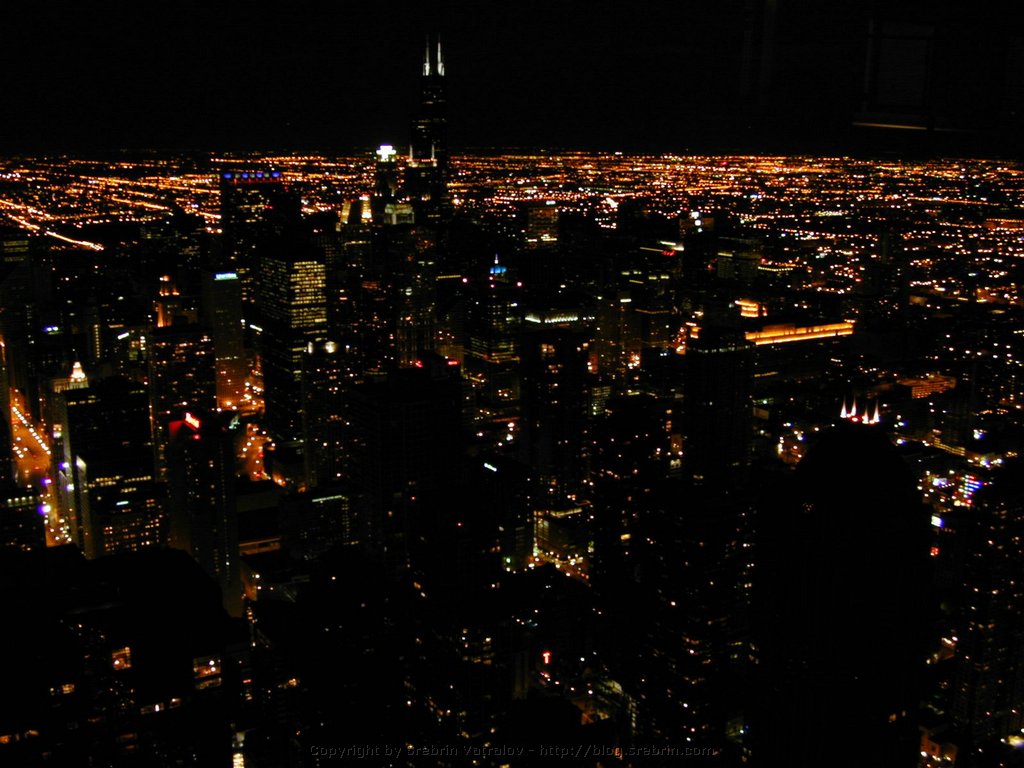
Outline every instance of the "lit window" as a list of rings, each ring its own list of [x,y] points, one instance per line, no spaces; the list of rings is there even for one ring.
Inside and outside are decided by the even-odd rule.
[[[113,651],[111,655],[112,659],[112,665],[115,670],[121,670],[130,669],[132,665],[131,658],[131,652],[129,647],[123,647]]]

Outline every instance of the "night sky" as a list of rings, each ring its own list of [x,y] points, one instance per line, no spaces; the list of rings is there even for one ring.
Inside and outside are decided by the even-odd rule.
[[[977,70],[971,94],[943,101],[949,85],[945,71],[917,73],[900,50],[880,76],[913,93],[916,78],[929,77],[928,111],[937,107],[959,120],[978,111],[974,100],[990,101],[997,114],[985,118],[999,129],[1009,125],[1022,98],[1012,88],[1023,81],[1013,57],[1021,41],[1003,32],[996,46],[984,36],[1002,29],[995,3],[974,3],[972,15],[955,13],[948,4],[742,0],[658,2],[559,1],[411,3],[345,2],[324,8],[309,2],[280,3],[269,10],[251,3],[4,3],[0,11],[1,152],[103,150],[120,148],[349,150],[388,142],[405,145],[416,98],[425,34],[439,31],[444,39],[449,80],[451,146],[457,148],[513,146],[670,151],[751,149],[842,150],[855,134],[850,125],[862,104],[869,23],[893,16],[925,26],[940,51],[953,50]],[[992,62],[976,61],[989,48],[999,53]],[[763,9],[774,6],[777,11],[766,25]],[[968,41],[981,45],[976,56]]]

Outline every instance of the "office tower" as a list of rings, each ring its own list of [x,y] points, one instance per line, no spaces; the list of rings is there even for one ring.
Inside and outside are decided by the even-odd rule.
[[[520,204],[519,209],[520,228],[522,232],[523,242],[527,250],[547,250],[556,246],[558,238],[558,227],[559,213],[557,204],[555,200],[532,200]]]
[[[435,352],[437,293],[436,286],[438,241],[431,230],[421,227],[395,227],[379,228],[375,233],[372,256],[364,279],[360,302],[361,326],[367,328],[378,343],[375,347],[367,346],[370,357],[367,368],[381,370],[394,365],[403,366],[413,365],[423,352]]]
[[[1024,582],[1024,488],[1019,465],[1009,465],[993,476],[992,483],[974,494],[969,513],[960,515],[957,534],[962,537],[965,556],[962,596],[958,621],[952,715],[960,736],[958,764],[982,765],[986,754],[995,755],[1001,742],[1010,738],[1019,739],[1024,728]]]
[[[488,279],[473,292],[467,309],[465,363],[466,376],[473,385],[476,396],[477,417],[483,422],[513,424],[518,415],[520,391],[519,378],[519,336],[522,324],[522,289],[509,279],[508,268],[496,260],[489,270]]]
[[[198,319],[194,297],[182,294],[177,282],[171,275],[164,274],[159,277],[158,294],[157,298],[154,302],[154,312],[156,319],[156,328],[162,328],[185,323],[196,323]],[[92,312],[87,312],[87,323],[91,313],[95,314],[94,299],[89,306]]]
[[[150,401],[145,387],[122,377],[112,377],[80,387],[66,389],[56,395],[54,424],[57,497],[61,516],[67,520],[73,541],[90,559],[114,552],[164,546],[167,540],[166,523],[158,488],[154,487],[154,458],[150,425]]]
[[[374,176],[375,185],[374,194],[370,202],[372,219],[375,224],[394,225],[415,223],[415,211],[411,204],[402,200],[400,193],[399,176],[400,167],[395,149],[390,145],[381,145],[375,153],[377,157]]]
[[[434,52],[428,39],[426,48],[421,81],[421,97],[417,112],[412,123],[412,133],[406,181],[408,194],[417,213],[417,221],[439,221],[447,216],[449,204],[447,184],[449,175],[449,162],[447,138],[447,92],[444,63],[441,42],[438,37]]]
[[[521,340],[521,406],[522,410],[520,444],[521,458],[533,471],[538,492],[556,501],[576,496],[581,492],[587,473],[587,447],[590,379],[588,369],[590,334],[586,331],[541,324],[528,327]]]
[[[157,476],[162,479],[166,477],[166,464],[165,455],[168,439],[167,424],[183,409],[215,409],[217,404],[215,347],[210,329],[197,325],[176,325],[155,329],[149,338],[149,383]]]
[[[477,484],[484,506],[492,511],[491,520],[496,527],[497,549],[501,556],[501,566],[507,571],[515,571],[525,568],[533,555],[534,537],[534,523],[531,502],[532,484],[528,467],[516,459],[498,454],[486,454],[477,465]]]
[[[41,317],[49,295],[49,270],[46,247],[41,238],[31,236],[24,230],[0,225],[0,339],[3,343],[6,375],[9,386],[24,395],[24,407],[34,422],[40,421],[40,387],[52,362],[52,340],[46,337],[53,327],[43,323]],[[6,399],[9,393],[5,392],[0,398]]]
[[[237,410],[245,405],[245,384],[248,373],[248,363],[244,342],[241,282],[237,272],[222,272],[204,271],[202,275],[202,323],[211,330],[216,366],[216,387],[218,407],[224,410]]]
[[[462,391],[459,367],[431,354],[420,361],[420,366],[395,370],[382,380],[366,382],[353,388],[351,395],[351,434],[346,479],[366,495],[374,544],[390,566],[402,566],[407,560],[409,531],[417,526],[418,500],[425,494],[447,491],[455,486],[460,473]]]
[[[852,738],[842,744],[842,762],[886,766],[915,766],[920,736],[916,721],[931,618],[929,511],[921,502],[915,477],[880,427],[844,422],[822,434],[792,474],[759,507],[755,598],[756,698],[749,722],[750,765],[823,764],[837,759],[836,727]]]
[[[172,546],[189,552],[208,574],[215,579],[222,589],[225,608],[234,615],[238,615],[241,608],[241,589],[239,571],[238,519],[235,496],[235,445],[236,432],[229,427],[226,418],[220,415],[196,410],[179,412],[179,418],[169,422],[168,469],[169,501]]]
[[[322,257],[312,246],[283,240],[276,242],[274,248],[263,255],[260,262],[260,287],[259,298],[263,324],[260,345],[263,371],[266,427],[273,440],[281,447],[298,448],[302,439],[302,380],[303,358],[312,345],[326,342],[327,324],[325,269]]]
[[[5,343],[5,351],[11,384],[24,391],[28,374],[28,342],[30,323],[30,303],[31,239],[25,230],[0,226],[0,331]]]
[[[761,252],[764,247],[760,242],[754,239],[729,237],[721,237],[719,241],[716,265],[716,274],[719,279],[733,281],[744,287],[749,287],[753,285],[758,275],[758,270],[762,260]]]
[[[302,358],[302,422],[306,486],[312,488],[324,484],[336,483],[343,477],[348,403],[347,390],[356,382],[356,374],[351,365],[352,359],[340,345],[332,341],[313,344]]]
[[[282,547],[294,558],[304,560],[314,560],[333,548],[355,546],[367,543],[369,531],[362,497],[346,486],[326,485],[312,490],[291,494],[280,499],[280,510]]]
[[[706,306],[699,338],[687,344],[685,361],[683,431],[685,443],[684,462],[693,481],[725,490],[735,488],[744,481],[749,466],[752,420],[753,345],[746,340],[739,326],[739,309],[733,304],[710,303]]]
[[[15,548],[25,551],[44,548],[46,544],[46,510],[43,506],[41,496],[35,490],[5,482],[0,485],[0,548]]]
[[[220,208],[223,237],[223,251],[218,269],[222,271],[234,271],[239,276],[247,321],[252,322],[256,316],[254,304],[257,298],[257,273],[259,252],[267,240],[297,229],[301,223],[301,205],[298,195],[286,184],[279,171],[269,170],[222,172],[220,179]]]

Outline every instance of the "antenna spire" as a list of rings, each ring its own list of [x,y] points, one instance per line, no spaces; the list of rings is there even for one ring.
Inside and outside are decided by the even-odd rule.
[[[423,66],[423,76],[430,76],[431,72],[430,53],[429,34],[426,39],[425,54]]]
[[[443,58],[442,53],[441,40],[440,35],[438,35],[437,44],[437,73],[440,77],[445,75]]]

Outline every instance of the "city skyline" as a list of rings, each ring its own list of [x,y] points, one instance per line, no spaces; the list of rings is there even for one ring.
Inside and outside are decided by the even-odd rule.
[[[0,211],[0,570],[12,632],[1,633],[0,764],[131,768],[316,768],[351,759],[382,768],[658,768],[696,759],[724,768],[829,765],[892,768],[1015,768],[1024,762],[1024,162],[1012,152],[1024,38],[1011,29],[972,38],[992,22],[935,6],[730,0],[707,11],[687,3],[628,10],[616,3],[503,6],[470,14],[461,2],[416,10],[203,10],[148,27],[137,11],[51,17],[53,58],[31,59],[31,35],[2,53],[32,70],[6,98],[22,108],[0,130]],[[460,150],[464,137],[539,136],[539,149]],[[314,149],[318,120],[334,148],[357,136],[362,149]],[[596,148],[613,136],[619,148],[558,150],[555,136]],[[6,150],[10,136],[32,134],[37,150]],[[665,149],[681,134],[690,150]]]

